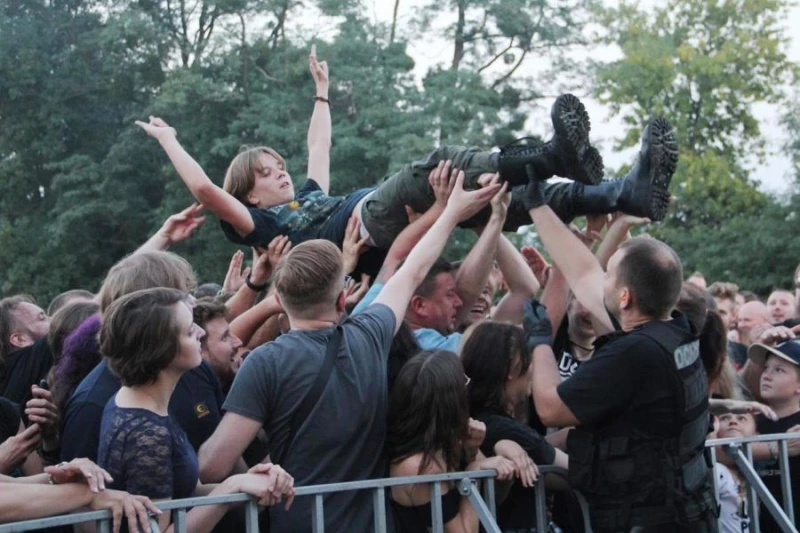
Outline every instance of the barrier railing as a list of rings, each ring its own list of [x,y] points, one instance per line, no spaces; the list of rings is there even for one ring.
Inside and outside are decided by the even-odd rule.
[[[747,506],[750,519],[750,531],[754,533],[760,533],[759,515],[760,511],[758,503],[763,503],[767,510],[784,533],[797,533],[793,504],[793,492],[791,484],[791,476],[789,463],[788,440],[800,439],[800,432],[789,434],[776,434],[737,438],[714,439],[706,442],[706,446],[710,448],[714,462],[714,479],[718,479],[716,469],[716,447],[721,447],[734,461],[739,471],[747,481]],[[752,444],[767,442],[778,442],[778,462],[780,471],[782,499],[785,508],[781,507],[759,476],[753,464]],[[715,482],[715,495],[718,502],[719,496]]]
[[[396,486],[425,483],[431,484],[432,533],[444,533],[441,498],[441,482],[452,482],[463,497],[467,497],[477,514],[486,533],[501,533],[496,522],[495,470],[476,471],[358,481],[297,487],[296,496],[314,496],[311,512],[313,533],[325,533],[324,495],[337,492],[370,490],[373,494],[374,532],[381,533],[387,532],[386,490]],[[760,533],[758,504],[760,500],[784,533],[796,533],[789,459],[788,440],[800,439],[800,433],[709,440],[706,444],[713,455],[716,481],[716,447],[720,447],[732,457],[739,471],[747,481],[747,503],[751,522],[750,531]],[[258,505],[252,498],[244,494],[233,494],[165,501],[157,504],[158,509],[172,512],[175,533],[186,533],[186,513],[193,507],[218,504],[244,503],[246,533],[258,533]],[[0,525],[0,533],[25,532],[60,526],[94,522],[98,533],[111,533],[111,513],[107,511],[77,513]],[[782,499],[786,508],[782,509],[758,475],[752,463],[752,444],[778,441],[778,460],[781,479]],[[535,488],[535,508],[537,531],[547,531],[548,525],[544,476],[548,474],[567,479],[567,470],[549,466],[539,466],[541,477]],[[585,531],[591,533],[587,503],[581,494],[575,491],[582,512]],[[484,496],[477,489],[476,483],[479,479],[484,481]]]
[[[441,498],[441,482],[452,482],[462,496],[467,497],[475,510],[486,533],[501,533],[496,521],[495,470],[478,471],[357,481],[300,487],[296,488],[296,496],[314,496],[312,508],[312,529],[314,533],[324,533],[324,496],[331,493],[358,490],[369,490],[373,492],[374,526],[375,533],[387,532],[386,490],[396,486],[424,483],[431,484],[432,532],[444,533]],[[188,510],[193,507],[218,504],[244,503],[246,533],[258,533],[258,504],[246,494],[232,495],[199,497],[159,502],[156,506],[163,511],[171,511],[175,533],[186,533],[186,519]],[[94,522],[98,533],[109,533],[111,529],[111,513],[107,511],[85,512],[0,525],[0,533],[25,532],[60,526]],[[549,474],[567,479],[567,470],[543,465],[539,469],[542,476],[535,487],[537,531],[547,531],[546,493],[544,475]],[[578,495],[585,523],[589,532],[588,512],[585,500]],[[484,481],[484,496],[477,490],[476,483],[479,479]],[[157,525],[153,519],[151,524],[157,532]]]

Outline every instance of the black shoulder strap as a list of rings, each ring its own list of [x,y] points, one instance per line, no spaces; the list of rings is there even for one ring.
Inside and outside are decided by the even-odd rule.
[[[327,345],[326,354],[319,372],[314,383],[301,402],[298,408],[294,413],[291,420],[290,431],[286,443],[285,449],[281,456],[272,458],[273,463],[283,465],[286,459],[294,442],[297,432],[318,402],[329,380],[334,364],[343,336],[343,330],[341,326],[337,325],[335,330]]]

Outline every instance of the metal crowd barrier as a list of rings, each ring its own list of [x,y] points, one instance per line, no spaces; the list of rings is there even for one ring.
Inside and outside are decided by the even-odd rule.
[[[798,533],[795,523],[790,469],[789,465],[788,440],[800,439],[800,432],[789,434],[777,434],[738,438],[714,439],[706,442],[714,459],[715,497],[719,500],[716,481],[718,479],[716,469],[716,447],[720,446],[734,461],[739,471],[747,481],[747,506],[750,519],[750,531],[754,533],[760,533],[759,515],[760,511],[758,503],[761,502],[784,533]],[[753,463],[752,444],[766,442],[778,442],[778,459],[781,481],[782,497],[784,508],[780,506],[758,475]]]
[[[431,483],[432,533],[444,533],[441,497],[441,482],[448,481],[454,483],[457,490],[471,502],[486,533],[501,533],[496,521],[495,479],[496,473],[493,469],[476,471],[358,481],[300,487],[296,487],[296,496],[315,496],[312,508],[312,529],[314,533],[324,533],[324,494],[357,490],[372,490],[375,521],[374,529],[376,533],[387,532],[386,490],[395,486],[424,483]],[[244,494],[201,497],[159,502],[156,506],[163,511],[172,511],[175,533],[186,533],[186,518],[188,510],[193,507],[226,503],[246,503],[245,524],[247,533],[258,533],[258,508],[255,500]],[[111,533],[111,514],[108,510],[72,514],[0,525],[0,533],[22,532],[95,521],[97,533]],[[566,470],[549,466],[539,466],[541,476],[535,488],[537,531],[547,531],[547,519],[544,474],[551,474],[566,478]],[[579,496],[585,522],[588,526],[588,513],[585,501]],[[484,498],[477,489],[477,480],[484,480]]]
[[[750,518],[750,532],[760,533],[758,504],[760,500],[784,533],[798,533],[795,523],[788,448],[787,440],[800,439],[800,433],[708,440],[706,444],[714,459],[714,487],[717,492],[716,447],[721,447],[734,461],[739,471],[747,481],[747,505]],[[476,471],[358,481],[300,487],[296,487],[296,496],[313,496],[312,515],[312,529],[314,533],[324,533],[324,495],[337,492],[360,490],[372,490],[376,533],[387,532],[386,490],[395,486],[423,483],[431,484],[432,533],[444,533],[441,498],[441,482],[453,482],[457,490],[471,502],[486,533],[501,533],[496,521],[495,470]],[[175,533],[187,533],[186,515],[189,509],[199,506],[227,503],[245,503],[246,533],[258,533],[258,507],[256,501],[244,493],[166,501],[156,504],[159,509],[172,512]],[[107,511],[77,513],[0,525],[0,533],[25,532],[60,526],[91,522],[95,522],[98,533],[111,533],[111,513]],[[752,463],[752,444],[757,443],[778,441],[778,460],[780,471],[783,502],[787,508],[782,509],[758,475]],[[541,476],[535,487],[535,507],[537,531],[546,532],[548,527],[546,503],[545,473],[567,479],[567,470],[549,466],[539,466]],[[591,533],[587,502],[579,492],[574,492],[580,505],[586,533]],[[477,489],[477,480],[484,480],[484,496]]]

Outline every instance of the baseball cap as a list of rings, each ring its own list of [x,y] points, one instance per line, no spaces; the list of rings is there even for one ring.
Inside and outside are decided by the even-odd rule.
[[[770,355],[774,355],[783,359],[795,365],[800,366],[800,340],[790,340],[772,347],[762,344],[754,344],[749,347],[748,352],[749,359],[763,366]]]

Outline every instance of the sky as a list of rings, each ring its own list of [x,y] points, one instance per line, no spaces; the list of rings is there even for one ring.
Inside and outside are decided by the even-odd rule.
[[[772,105],[758,104],[754,112],[760,121],[761,130],[771,152],[765,164],[753,170],[753,176],[763,190],[779,195],[786,192],[792,180],[791,164],[788,158],[779,152],[787,136],[780,124],[781,110]],[[635,157],[636,148],[617,153],[613,151],[613,140],[622,136],[624,131],[621,122],[611,115],[610,108],[584,95],[579,95],[586,106],[592,119],[592,138],[600,150],[608,168],[616,168]],[[409,43],[408,52],[415,60],[418,73],[421,77],[431,65],[449,61],[453,52],[451,44],[433,37],[427,40],[417,40]],[[530,119],[527,125],[531,134],[549,135],[547,115],[548,101],[541,101],[530,113]],[[372,15],[377,21],[390,22],[395,0],[372,0]],[[423,0],[400,0],[398,15],[398,26],[402,27],[417,11]],[[790,60],[800,63],[800,32],[790,31],[786,34],[794,37],[787,52]],[[585,50],[587,56],[590,52],[595,59],[613,60],[619,56],[619,51],[612,48]],[[796,4],[791,9],[786,21],[787,28],[800,28],[800,5]],[[532,65],[524,64],[520,71],[534,72]],[[639,4],[652,4],[653,0],[645,0]]]

